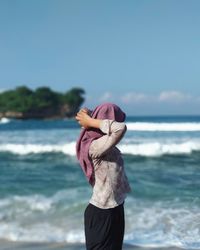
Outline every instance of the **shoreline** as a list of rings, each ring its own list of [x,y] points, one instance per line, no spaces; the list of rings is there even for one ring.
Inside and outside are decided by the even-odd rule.
[[[85,250],[85,244],[83,243],[77,243],[57,242],[34,242],[16,241],[0,240],[0,250],[48,250]],[[175,247],[143,247],[126,244],[123,244],[123,250],[181,250],[181,248]]]

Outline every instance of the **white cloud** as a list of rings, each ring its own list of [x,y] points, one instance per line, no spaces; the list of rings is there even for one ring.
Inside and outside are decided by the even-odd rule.
[[[197,100],[197,98],[193,97],[189,94],[178,91],[172,90],[168,90],[170,91],[163,91],[155,95],[145,93],[141,93],[133,92],[126,93],[120,97],[121,101],[126,104],[137,103],[152,103],[152,102],[156,103],[160,102],[171,103],[181,103],[194,100]]]
[[[99,101],[104,102],[108,102],[106,101],[111,102],[114,98],[113,94],[109,92],[105,92],[99,99]]]
[[[107,91],[102,94],[102,93],[97,96],[88,96],[87,101],[88,99],[88,103],[91,103],[95,105],[104,102],[116,102],[127,105],[139,105],[139,104],[143,105],[147,105],[151,104],[156,105],[163,103],[164,104],[179,104],[200,102],[200,96],[193,96],[187,93],[182,92],[174,90],[166,90],[156,94],[152,94],[143,92],[130,92],[118,94]]]
[[[178,91],[164,91],[160,93],[158,97],[158,101],[163,102],[167,102],[172,103],[177,102],[175,103],[183,102],[187,101],[191,99],[191,96],[188,94],[183,93]]]
[[[130,92],[128,93],[127,93],[121,97],[121,101],[124,103],[128,104],[133,103],[140,103],[150,101],[152,98],[152,96],[142,93]]]

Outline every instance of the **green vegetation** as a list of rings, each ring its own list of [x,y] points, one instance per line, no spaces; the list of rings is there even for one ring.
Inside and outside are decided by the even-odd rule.
[[[0,116],[11,117],[15,117],[15,114],[19,118],[34,118],[69,117],[73,117],[78,110],[80,106],[84,101],[84,97],[85,91],[80,88],[73,88],[65,93],[61,93],[53,91],[48,87],[39,87],[34,91],[25,86],[19,86],[14,90],[10,90],[0,93]]]

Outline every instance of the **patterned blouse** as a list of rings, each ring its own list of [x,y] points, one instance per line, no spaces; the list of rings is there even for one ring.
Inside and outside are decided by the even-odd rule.
[[[93,161],[95,178],[95,183],[93,187],[93,193],[91,198],[89,202],[94,205],[100,208],[106,209],[115,207],[123,203],[126,197],[126,194],[131,191],[125,171],[122,156],[120,150],[115,146],[122,138],[126,131],[126,127],[125,123],[119,122],[112,120],[105,119],[100,122],[100,129],[105,135],[97,139],[92,141],[89,151],[89,155]]]

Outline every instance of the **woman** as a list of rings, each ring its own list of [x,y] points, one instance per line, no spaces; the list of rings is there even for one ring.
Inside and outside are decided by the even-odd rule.
[[[76,114],[76,119],[82,127],[83,129],[77,142],[76,148],[77,152],[77,157],[84,172],[89,182],[93,188],[93,193],[88,205],[85,210],[84,216],[84,220],[86,243],[87,250],[121,250],[123,241],[125,224],[124,217],[124,202],[127,193],[131,191],[123,164],[123,160],[120,152],[116,145],[122,138],[126,131],[126,126],[124,122],[126,117],[125,113],[116,105],[111,103],[106,103],[96,107],[92,112],[87,109],[82,109]]]

